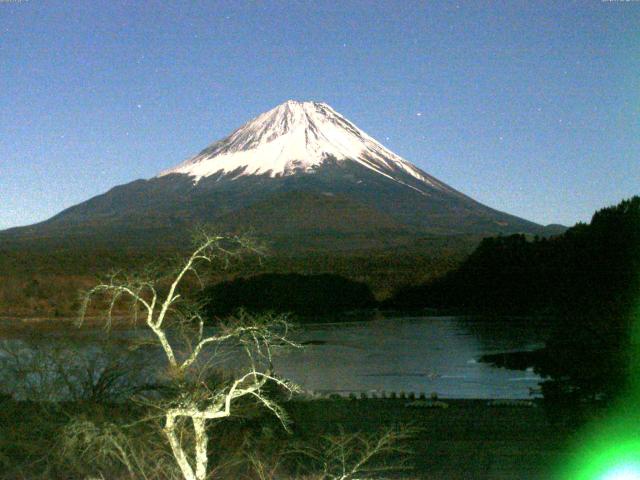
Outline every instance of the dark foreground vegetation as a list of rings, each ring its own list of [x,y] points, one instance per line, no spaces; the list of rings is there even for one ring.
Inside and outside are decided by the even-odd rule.
[[[599,409],[600,401],[616,398],[637,371],[637,339],[633,331],[640,270],[640,196],[596,213],[589,225],[578,225],[556,238],[530,240],[520,235],[485,240],[458,269],[420,286],[400,289],[386,306],[404,309],[435,307],[494,314],[551,315],[554,319],[545,347],[537,352],[486,359],[499,365],[535,368],[543,377],[544,406],[532,407],[466,402],[408,404],[410,400],[301,400],[297,387],[273,373],[272,350],[300,347],[287,340],[287,319],[264,310],[291,311],[304,315],[320,308],[346,310],[373,305],[375,296],[358,275],[295,275],[283,271],[241,279],[247,271],[241,263],[227,278],[204,270],[206,266],[226,264],[229,257],[258,250],[249,239],[236,238],[237,251],[229,251],[228,238],[205,233],[190,256],[168,273],[161,263],[137,273],[115,273],[84,295],[83,315],[90,314],[90,299],[97,311],[106,311],[107,326],[120,311],[132,313],[150,331],[166,368],[161,383],[146,386],[148,392],[127,391],[128,382],[121,383],[118,368],[142,374],[144,370],[125,362],[114,371],[104,366],[89,372],[70,350],[58,364],[41,359],[42,348],[31,354],[0,355],[1,362],[14,362],[15,369],[0,368],[0,374],[14,373],[15,386],[42,388],[53,366],[55,379],[64,383],[44,396],[21,396],[3,381],[1,390],[10,393],[0,405],[0,470],[5,478],[130,478],[203,480],[207,478],[297,478],[318,479],[377,478],[375,472],[403,478],[548,478],[567,437],[584,419],[577,404]],[[213,364],[199,355],[206,346],[220,353],[239,348],[248,362],[232,375],[213,372]],[[239,306],[246,307],[218,324],[220,331],[206,338],[203,326],[214,317],[223,317]],[[198,297],[192,293],[199,279],[224,281]],[[53,286],[31,282],[25,289],[30,298],[37,298]],[[24,359],[31,359],[40,379],[33,382],[34,371],[25,370]],[[345,476],[345,465],[361,468]],[[189,451],[191,466],[179,460]],[[62,390],[76,400],[58,398]],[[412,471],[403,470],[410,458]],[[48,402],[28,400],[48,398]]]
[[[386,478],[439,479],[443,480],[512,478],[549,479],[556,467],[566,459],[571,436],[584,421],[598,413],[592,410],[588,413],[575,409],[557,411],[539,404],[535,407],[473,401],[445,401],[446,408],[410,407],[411,400],[394,399],[363,400],[336,399],[332,400],[291,401],[284,404],[291,418],[290,432],[286,432],[278,422],[262,412],[249,409],[212,430],[209,452],[213,479],[325,478],[319,455],[331,456],[340,453],[332,450],[343,444],[351,458],[362,452],[368,439],[379,438],[379,432],[396,431],[398,425],[409,425],[411,436],[396,439],[396,449],[376,458],[371,467],[395,466],[382,472]],[[173,460],[161,433],[162,423],[140,405],[128,404],[81,403],[52,405],[5,400],[0,403],[0,478],[9,480],[36,479],[83,479],[87,477],[117,479],[146,478],[141,475],[131,475],[129,469],[143,469],[151,480],[172,478]],[[147,422],[139,423],[134,420],[145,416],[152,417]]]
[[[550,423],[544,408],[527,404],[459,402],[404,398],[367,400],[350,399],[308,400],[300,388],[275,373],[271,356],[284,349],[301,348],[287,336],[291,326],[283,315],[255,314],[244,309],[218,322],[215,331],[205,331],[204,326],[210,319],[202,305],[183,296],[184,279],[207,266],[227,263],[245,252],[260,251],[251,239],[222,237],[201,231],[190,255],[178,263],[171,273],[160,275],[153,267],[140,272],[112,274],[83,294],[82,320],[93,302],[105,313],[104,323],[108,327],[119,307],[127,307],[148,335],[129,344],[111,343],[105,332],[105,345],[91,349],[91,355],[80,355],[72,343],[44,341],[30,347],[24,340],[3,342],[0,358],[0,391],[7,394],[0,407],[0,460],[6,478],[85,478],[185,480],[206,480],[212,478],[352,480],[363,478],[494,478],[505,475],[548,478],[548,467],[557,454],[558,442],[572,427]],[[335,280],[343,290],[363,291],[361,285]],[[234,357],[233,368],[221,368],[223,358]],[[527,457],[535,445],[537,454]]]
[[[339,479],[374,478],[377,473],[391,474],[404,468],[409,455],[404,444],[413,434],[406,425],[392,425],[379,431],[345,432],[342,427],[309,441],[302,432],[293,442],[280,440],[279,432],[291,433],[290,413],[286,407],[303,389],[274,372],[273,356],[284,349],[302,348],[288,337],[291,327],[285,316],[273,314],[254,315],[243,308],[227,318],[217,320],[216,328],[205,332],[205,322],[210,321],[200,302],[190,301],[182,294],[187,276],[198,278],[204,266],[226,265],[236,258],[261,251],[261,246],[248,237],[227,237],[203,230],[195,233],[192,251],[167,274],[150,267],[140,272],[113,273],[84,293],[79,319],[81,324],[93,302],[104,308],[105,342],[82,355],[70,341],[5,340],[0,351],[0,393],[5,395],[0,411],[12,413],[2,424],[6,427],[0,446],[0,461],[14,478],[81,478],[199,480],[214,478],[278,478]],[[148,334],[139,341],[111,342],[107,333],[119,305],[127,308]],[[25,414],[36,423],[16,421]],[[233,358],[233,362],[225,365],[224,358]]]
[[[546,396],[561,399],[612,397],[622,391],[632,374],[631,368],[638,363],[638,339],[633,330],[639,314],[637,310],[640,293],[640,197],[634,197],[615,206],[597,211],[589,224],[579,224],[559,236],[550,239],[538,238],[531,241],[520,235],[485,239],[476,250],[458,269],[421,286],[401,289],[386,305],[397,308],[453,308],[468,312],[492,314],[549,315],[554,316],[554,323],[544,350],[535,354],[509,359],[492,359],[495,363],[516,362],[524,367],[535,366],[537,372],[550,378],[542,387]]]

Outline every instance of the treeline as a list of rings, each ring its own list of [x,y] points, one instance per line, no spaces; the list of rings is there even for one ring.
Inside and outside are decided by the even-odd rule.
[[[466,312],[502,314],[550,314],[555,319],[545,349],[530,357],[537,371],[550,378],[542,387],[548,397],[610,397],[621,391],[631,377],[631,369],[638,364],[638,351],[633,333],[634,323],[639,313],[637,308],[640,297],[640,197],[636,196],[617,205],[597,211],[589,224],[578,224],[561,235],[550,239],[535,239],[531,241],[520,235],[486,239],[459,268],[429,283],[399,290],[386,305],[398,308],[420,308],[429,307],[457,309]]]
[[[242,277],[216,284],[205,289],[201,296],[207,317],[223,317],[231,314],[240,307],[256,313],[271,311],[278,313],[291,313],[303,316],[325,315],[360,309],[370,308],[376,305],[375,298],[367,285],[332,274],[309,275],[293,274],[262,274],[246,278]]]
[[[399,308],[456,308],[465,312],[511,314],[563,313],[569,311],[619,310],[630,307],[630,303],[637,298],[640,260],[640,197],[636,196],[613,207],[605,208],[595,213],[590,224],[579,223],[557,237],[528,239],[523,235],[486,238],[460,267],[425,284],[399,289],[385,304]]]
[[[79,305],[78,291],[96,283],[96,278],[113,271],[139,271],[151,264],[159,270],[172,271],[176,258],[184,257],[184,249],[147,250],[138,248],[123,249],[104,249],[87,245],[52,245],[35,242],[25,245],[0,245],[0,316],[38,316],[47,317],[76,315]],[[267,244],[268,255],[259,261],[252,257],[240,257],[224,270],[214,269],[203,273],[205,283],[209,284],[266,273],[313,275],[334,274],[367,285],[377,299],[386,299],[400,286],[422,283],[430,278],[442,275],[460,264],[473,250],[480,240],[476,237],[461,236],[457,237],[433,237],[420,239],[408,246],[370,250],[365,249],[345,252],[308,252],[304,255],[292,254],[274,250]],[[197,294],[200,283],[194,282],[193,288],[188,293]]]

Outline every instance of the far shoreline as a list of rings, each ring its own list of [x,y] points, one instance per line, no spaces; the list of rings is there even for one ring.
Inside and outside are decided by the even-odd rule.
[[[426,308],[422,309],[382,309],[375,308],[369,309],[351,310],[333,314],[302,315],[290,313],[291,323],[297,326],[326,326],[373,322],[377,320],[396,317],[401,318],[413,318],[420,317],[426,319],[452,317],[472,319],[480,321],[500,321],[506,318],[517,321],[532,320],[548,320],[553,316],[545,315],[483,314],[449,309]],[[57,332],[66,329],[79,330],[84,327],[93,329],[100,328],[107,328],[107,319],[103,316],[92,315],[85,317],[80,324],[78,316],[14,315],[0,315],[0,338],[4,335],[32,333]],[[108,330],[129,330],[146,327],[142,314],[137,320],[128,315],[114,315],[108,325]]]

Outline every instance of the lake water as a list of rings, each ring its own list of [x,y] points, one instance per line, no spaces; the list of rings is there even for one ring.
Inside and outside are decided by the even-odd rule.
[[[306,389],[326,393],[356,393],[409,392],[430,394],[436,392],[440,398],[490,398],[513,399],[530,398],[530,389],[535,389],[541,379],[531,371],[513,371],[478,362],[481,355],[513,351],[530,350],[543,346],[546,330],[544,324],[526,319],[501,319],[493,321],[463,317],[379,316],[373,320],[342,323],[304,325],[296,332],[295,339],[308,344],[301,350],[290,351],[276,358],[274,362],[277,373],[296,382]],[[105,334],[102,330],[84,329],[73,334],[73,344],[80,352],[97,352],[95,342]],[[68,332],[48,333],[37,340],[49,346],[68,338]],[[115,331],[110,334],[125,345],[141,334],[127,331]],[[150,352],[146,362],[162,361],[161,357],[153,358]],[[10,342],[22,345],[22,339],[13,337]]]
[[[485,354],[534,349],[543,345],[545,329],[542,325],[533,325],[525,320],[512,320],[508,333],[503,322],[453,317],[401,317],[397,318],[383,318],[367,322],[307,326],[301,334],[301,340],[327,343],[307,346],[304,351],[292,352],[276,361],[276,366],[282,374],[313,390],[347,393],[352,392],[423,392],[429,395],[433,392],[444,398],[530,398],[530,388],[536,388],[541,379],[534,372],[509,370],[478,362],[479,357]]]

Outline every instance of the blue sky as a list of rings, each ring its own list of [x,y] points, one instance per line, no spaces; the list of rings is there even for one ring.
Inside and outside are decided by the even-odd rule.
[[[640,192],[640,1],[478,2],[433,1],[257,2],[75,1],[25,0],[0,3],[0,228],[33,223],[122,183],[152,176],[194,154],[258,114],[288,99],[324,101],[397,153],[454,187],[489,206],[545,224],[588,221],[593,211]]]

